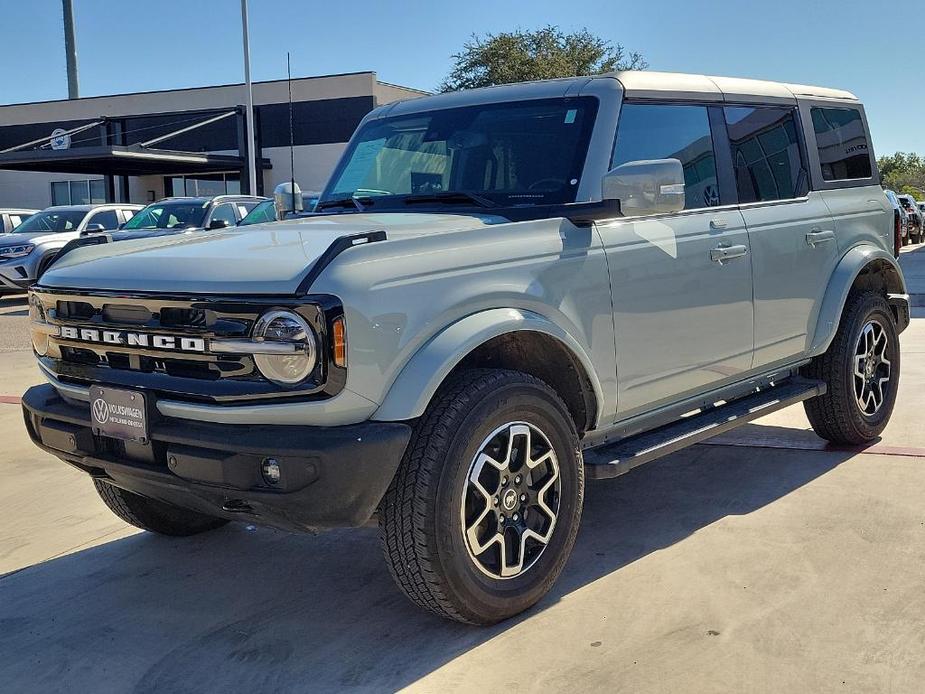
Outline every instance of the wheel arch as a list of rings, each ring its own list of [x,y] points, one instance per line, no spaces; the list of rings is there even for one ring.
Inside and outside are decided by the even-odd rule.
[[[825,352],[835,335],[845,306],[850,295],[857,292],[873,290],[881,292],[886,296],[893,295],[905,295],[907,290],[901,270],[894,256],[883,249],[868,245],[851,248],[841,259],[832,274],[821,305],[810,351],[810,356],[816,356]],[[903,326],[902,317],[894,314],[901,330]],[[894,305],[894,312],[898,310]]]
[[[577,340],[565,330],[542,315],[521,309],[490,309],[466,317],[447,327],[416,352],[394,381],[372,419],[384,421],[399,421],[420,417],[442,383],[456,371],[466,368],[508,368],[531,374],[548,383],[566,402],[580,432],[594,427],[599,416],[603,393],[589,356]]]

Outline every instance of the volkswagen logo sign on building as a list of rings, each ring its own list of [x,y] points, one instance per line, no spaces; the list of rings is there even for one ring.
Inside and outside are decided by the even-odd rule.
[[[70,148],[71,144],[71,137],[66,130],[57,127],[51,134],[50,145],[53,150],[66,150]]]

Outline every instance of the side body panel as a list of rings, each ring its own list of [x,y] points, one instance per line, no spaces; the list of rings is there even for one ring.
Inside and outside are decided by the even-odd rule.
[[[599,421],[611,421],[616,407],[616,389],[612,307],[608,269],[599,238],[592,228],[578,227],[561,218],[489,226],[463,231],[356,246],[323,271],[312,290],[343,298],[347,324],[348,362],[346,389],[380,405],[401,376],[423,389],[412,397],[402,397],[388,402],[387,418],[397,420],[418,417],[438,384],[430,377],[436,367],[427,355],[406,371],[413,357],[445,330],[468,317],[501,308],[540,317],[568,336],[562,339],[580,346],[579,360],[592,365],[596,373],[588,375],[603,398],[598,404]],[[465,356],[465,342],[452,357],[452,364]],[[486,339],[492,338],[491,330],[480,324]],[[397,392],[410,392],[403,382]],[[510,318],[510,313],[491,314]]]
[[[839,257],[832,217],[820,193],[811,191],[805,199],[742,205],[741,210],[747,226],[751,244],[754,279],[755,321],[755,369],[802,355],[808,348],[829,278]]]
[[[879,185],[822,191],[821,194],[833,217],[840,258],[850,249],[860,244],[869,244],[890,252],[893,245],[893,212],[891,204]]]
[[[617,220],[599,225],[611,272],[614,301],[614,315],[619,391],[618,398],[620,419],[666,401],[713,388],[742,376],[751,368],[753,340],[752,272],[749,257],[749,241],[741,214],[735,209],[697,210],[673,215]],[[710,256],[719,247],[738,248],[742,254],[721,263]]]

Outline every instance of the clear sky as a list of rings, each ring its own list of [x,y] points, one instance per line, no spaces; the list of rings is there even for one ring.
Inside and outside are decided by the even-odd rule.
[[[293,76],[375,70],[382,81],[433,90],[449,70],[452,55],[471,34],[556,24],[567,30],[584,28],[646,55],[651,69],[759,78],[846,88],[865,102],[878,155],[907,150],[925,154],[925,85],[920,78],[925,42],[921,21],[924,0],[897,0],[885,8],[873,0],[589,0],[510,2],[503,0],[306,2],[298,0],[250,0],[252,72],[254,80],[285,78],[286,50],[292,53]],[[243,80],[239,0],[74,0],[81,90],[84,96],[238,82]],[[15,103],[67,97],[60,0],[0,0],[0,103]]]

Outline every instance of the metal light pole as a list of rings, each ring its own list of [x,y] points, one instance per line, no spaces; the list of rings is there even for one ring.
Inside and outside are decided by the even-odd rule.
[[[68,89],[68,99],[75,99],[79,97],[79,89],[77,59],[74,26],[72,0],[62,0],[63,20],[66,58]]]
[[[246,92],[246,126],[247,148],[247,158],[249,189],[251,195],[257,195],[257,179],[254,122],[253,93],[250,72],[248,21],[248,11],[247,0],[241,0],[244,60],[244,68]]]

